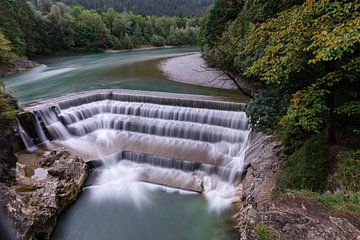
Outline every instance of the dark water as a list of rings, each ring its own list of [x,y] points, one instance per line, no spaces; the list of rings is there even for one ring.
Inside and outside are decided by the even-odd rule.
[[[107,54],[103,53],[91,54],[85,54],[62,57],[56,57],[37,59],[36,61],[44,65],[29,71],[10,76],[5,79],[7,88],[17,97],[20,103],[26,103],[41,99],[45,99],[62,95],[66,93],[97,89],[112,88],[118,88],[142,90],[207,95],[217,95],[233,97],[240,97],[237,91],[222,90],[211,88],[190,85],[177,82],[171,81],[159,70],[157,66],[162,59],[196,52],[199,49],[192,47],[186,48],[175,48],[151,50],[131,51]]]

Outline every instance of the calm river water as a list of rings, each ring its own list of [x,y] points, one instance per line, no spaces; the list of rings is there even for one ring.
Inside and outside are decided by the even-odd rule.
[[[38,100],[45,99],[62,95],[66,93],[97,89],[112,88],[118,88],[142,90],[166,92],[183,93],[206,95],[218,95],[232,97],[239,97],[238,91],[224,90],[190,85],[169,80],[158,68],[158,64],[162,59],[196,52],[198,49],[194,47],[188,47],[186,48],[169,48],[165,49],[128,51],[124,52],[107,54],[103,53],[74,55],[70,56],[35,59],[42,65],[30,71],[21,73],[5,78],[5,82],[7,87],[18,99],[20,103],[27,103]]]

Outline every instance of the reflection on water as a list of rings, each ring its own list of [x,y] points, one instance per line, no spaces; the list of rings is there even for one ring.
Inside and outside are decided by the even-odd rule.
[[[30,71],[17,74],[6,78],[7,88],[11,90],[18,99],[20,103],[26,103],[41,99],[49,98],[62,95],[66,93],[97,89],[112,88],[119,88],[143,90],[208,95],[237,96],[240,94],[236,91],[214,89],[205,87],[197,87],[177,82],[171,81],[158,69],[158,65],[161,59],[193,53],[199,49],[187,47],[189,48],[177,48],[154,50],[132,51],[108,54],[103,53],[93,54],[86,54],[63,57],[57,57],[37,59],[42,65]]]

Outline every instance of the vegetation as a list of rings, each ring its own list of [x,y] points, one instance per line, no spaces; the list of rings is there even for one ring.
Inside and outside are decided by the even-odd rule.
[[[336,123],[347,114],[339,109],[345,109],[351,116],[358,109],[360,82],[359,54],[360,33],[359,24],[360,18],[359,13],[360,5],[358,1],[334,1],[326,0],[316,1],[312,0],[302,1],[289,0],[279,1],[254,1],[246,0],[240,1],[230,0],[224,1],[216,0],[207,13],[202,25],[200,38],[205,58],[211,64],[234,72],[253,82],[268,86],[271,92],[281,89],[286,91],[281,102],[286,102],[288,106],[286,112],[273,110],[279,114],[270,118],[265,123],[275,129],[284,130],[284,141],[296,139],[301,142],[325,130],[327,143],[336,143]],[[251,111],[251,116],[256,122],[261,112]],[[288,95],[292,96],[292,101],[287,100]],[[249,107],[257,102],[256,97]]]
[[[351,192],[356,192],[360,193],[360,150],[356,150],[352,151],[346,151],[339,154],[335,173],[330,176],[329,180],[330,188],[335,190],[340,189],[344,191]]]
[[[192,45],[197,43],[198,23],[198,19],[185,17],[160,17],[136,15],[130,12],[119,13],[110,7],[106,12],[101,12],[94,10],[88,10],[81,6],[74,6],[70,7],[60,2],[53,3],[46,0],[42,1],[37,1],[38,5],[38,9],[26,3],[25,0],[0,0],[0,63],[8,63],[15,55],[22,56],[29,56],[67,50],[72,48],[97,49],[111,48],[118,49],[129,49],[149,45],[159,46],[170,45]]]
[[[124,12],[129,11],[133,12],[137,14],[146,15],[165,16],[193,16],[200,17],[204,12],[207,7],[211,4],[212,0],[110,0],[61,0],[60,2],[70,5],[79,5],[83,6],[88,9],[96,9],[101,11],[105,11],[112,8],[119,12]],[[30,1],[36,4],[40,1],[34,0]]]
[[[255,238],[257,240],[278,240],[280,239],[278,235],[274,232],[274,230],[269,227],[268,227],[264,225],[258,225],[254,228]]]
[[[290,191],[293,193],[300,196],[304,196],[312,199],[317,201],[326,207],[327,207],[339,212],[346,213],[353,216],[358,219],[360,219],[360,193],[353,192],[345,193],[340,191],[340,192],[331,193],[331,192],[320,193],[303,190],[299,191]]]
[[[297,150],[291,155],[285,163],[283,174],[279,177],[278,181],[278,185],[284,189],[298,189],[296,190],[304,189],[312,191],[322,191],[326,188],[327,182],[327,167],[325,158],[324,141],[324,136],[318,136],[310,139],[305,142],[301,148]]]
[[[204,57],[209,64],[239,76],[233,80],[245,79],[261,87],[262,91],[252,93],[253,98],[246,110],[254,127],[259,130],[273,134],[281,139],[286,145],[286,151],[289,156],[284,165],[282,176],[278,179],[278,183],[283,190],[295,190],[299,192],[311,192],[316,200],[334,209],[348,211],[359,211],[359,193],[360,103],[360,0],[269,0],[263,1],[241,0],[215,0],[202,19],[199,39]]]
[[[17,112],[15,105],[11,96],[5,92],[3,83],[0,79],[0,134],[1,136],[5,136],[11,133],[15,122],[16,122]]]

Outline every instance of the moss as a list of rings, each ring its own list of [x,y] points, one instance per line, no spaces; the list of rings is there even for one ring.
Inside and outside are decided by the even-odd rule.
[[[267,226],[263,225],[258,225],[254,228],[254,232],[255,238],[257,240],[279,240],[280,238],[278,234],[271,228]]]
[[[283,189],[298,189],[296,190],[304,189],[314,191],[324,191],[327,184],[327,171],[325,154],[324,145],[324,140],[323,136],[319,135],[308,140],[304,142],[301,148],[297,150],[291,155],[285,163],[283,167],[283,171],[282,175],[278,178],[278,185]]]

